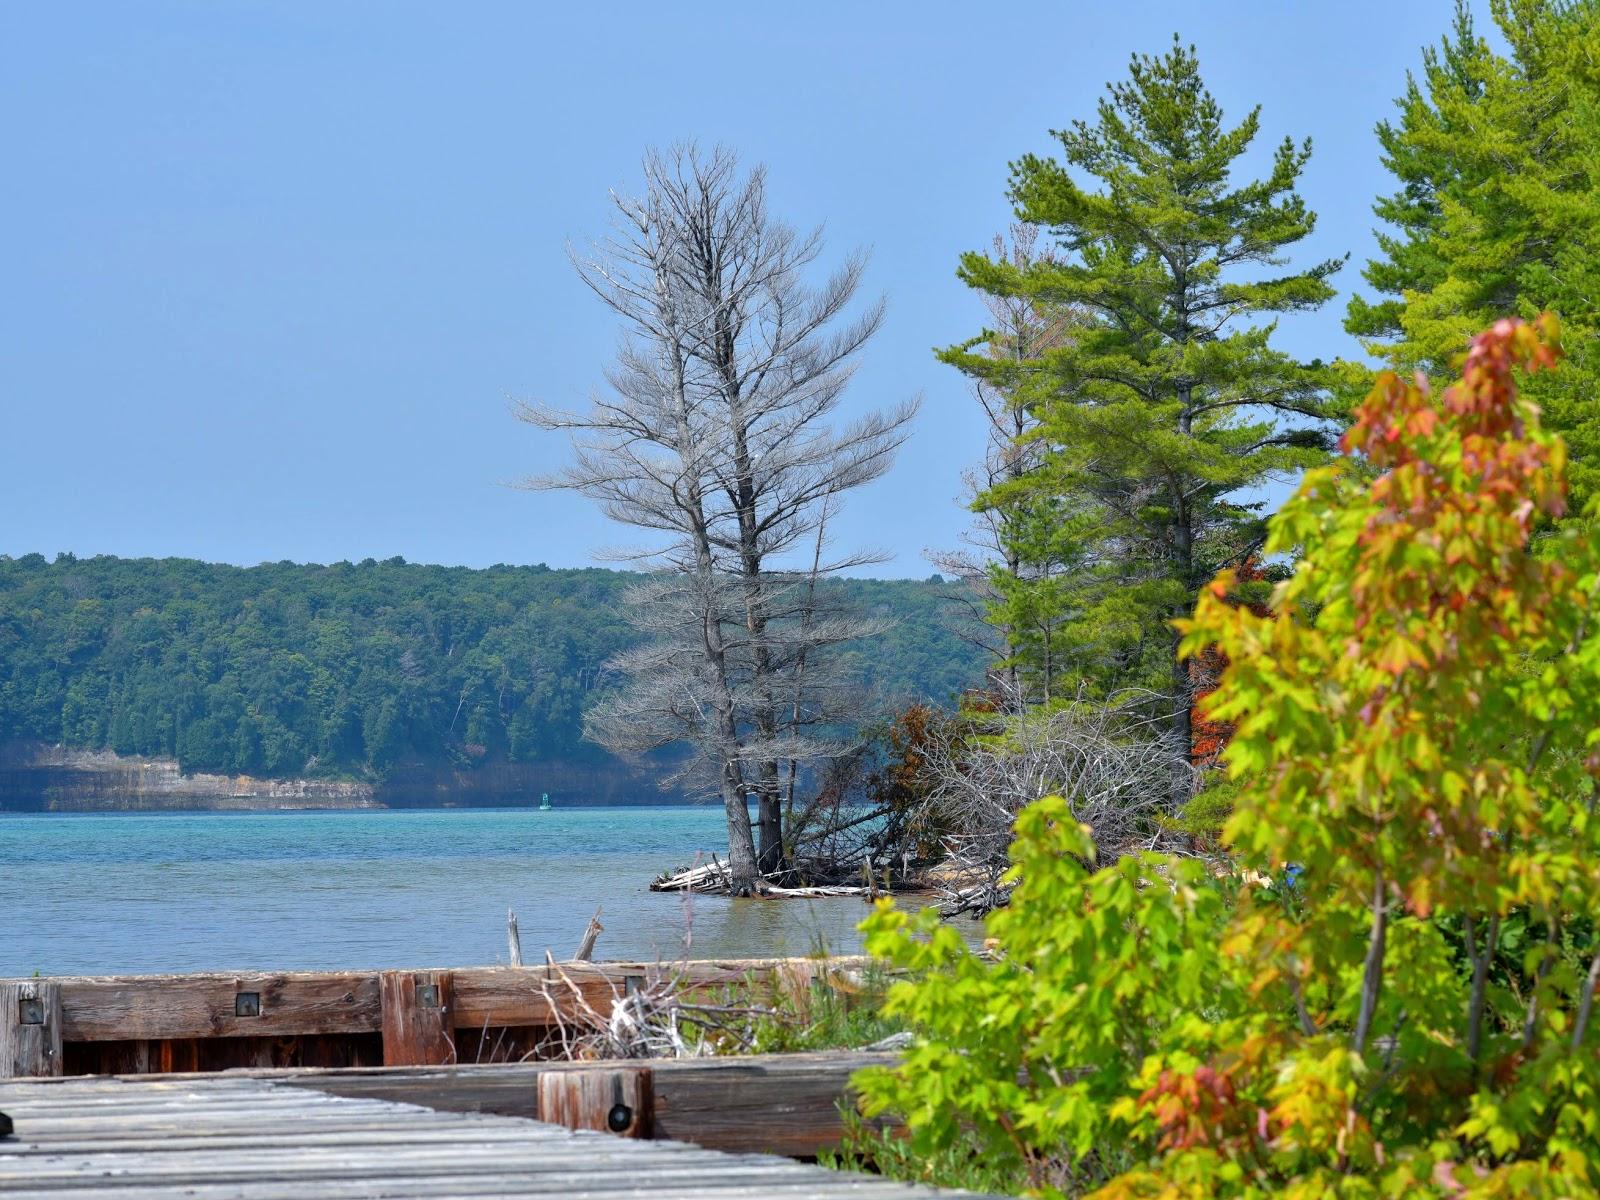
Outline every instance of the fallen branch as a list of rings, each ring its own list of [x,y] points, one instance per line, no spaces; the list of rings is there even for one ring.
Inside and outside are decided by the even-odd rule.
[[[659,892],[674,891],[710,894],[729,894],[732,890],[730,874],[719,862],[708,864],[660,876],[649,885],[649,890]],[[755,886],[757,895],[779,898],[852,897],[876,895],[881,890],[859,885],[827,884],[800,886],[786,886],[771,881],[777,878],[786,878],[795,872],[777,876],[765,876],[758,879]]]

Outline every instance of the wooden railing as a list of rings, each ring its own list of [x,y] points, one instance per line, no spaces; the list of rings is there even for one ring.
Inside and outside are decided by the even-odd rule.
[[[138,1074],[269,1068],[420,1067],[518,1061],[548,1055],[551,1031],[573,1020],[583,1007],[607,1013],[614,999],[667,975],[693,995],[777,979],[790,988],[806,988],[861,968],[861,960],[712,960],[672,964],[578,962],[538,966],[366,972],[251,973],[104,977],[60,977],[0,980],[0,1078],[100,1074]]]

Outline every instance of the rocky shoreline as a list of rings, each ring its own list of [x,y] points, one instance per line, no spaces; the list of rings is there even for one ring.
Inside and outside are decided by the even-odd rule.
[[[535,806],[546,791],[563,804],[601,805],[674,803],[682,797],[660,791],[652,773],[619,761],[492,764],[467,772],[417,764],[380,782],[318,778],[274,778],[206,773],[184,773],[175,759],[118,755],[110,750],[84,750],[38,742],[14,741],[0,745],[0,812],[241,811]]]
[[[121,756],[109,751],[90,751],[35,744],[9,747],[0,760],[0,811],[115,811],[363,809],[381,807],[372,784],[356,781],[305,779],[262,779],[246,775],[184,774],[176,760]]]

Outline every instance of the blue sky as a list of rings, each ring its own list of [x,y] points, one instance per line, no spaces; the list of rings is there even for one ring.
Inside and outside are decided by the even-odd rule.
[[[589,564],[600,547],[631,541],[576,497],[518,492],[503,485],[561,462],[564,444],[511,419],[515,398],[577,404],[599,383],[618,331],[570,272],[564,245],[605,231],[608,188],[633,185],[642,148],[691,136],[769,164],[773,211],[801,227],[825,222],[833,258],[858,245],[872,249],[869,288],[888,294],[889,319],[852,387],[852,409],[923,395],[922,417],[891,475],[855,498],[838,526],[841,545],[881,545],[895,556],[874,574],[925,577],[924,548],[954,545],[965,520],[956,498],[982,432],[963,381],[930,353],[981,328],[983,308],[953,276],[957,257],[1005,228],[1007,161],[1052,146],[1048,131],[1087,114],[1133,51],[1162,51],[1176,31],[1198,46],[1209,83],[1231,117],[1263,105],[1263,153],[1284,134],[1313,137],[1317,148],[1301,189],[1322,220],[1296,261],[1354,253],[1338,282],[1348,292],[1371,248],[1371,198],[1387,187],[1372,130],[1450,17],[1449,0],[1246,0],[1013,3],[991,17],[982,5],[935,3],[397,3],[140,3],[8,5],[0,16],[0,111],[5,112],[5,184],[0,189],[0,405],[0,553],[178,555],[241,563],[403,557],[420,562]],[[1284,324],[1281,344],[1304,355],[1350,354],[1340,302]]]

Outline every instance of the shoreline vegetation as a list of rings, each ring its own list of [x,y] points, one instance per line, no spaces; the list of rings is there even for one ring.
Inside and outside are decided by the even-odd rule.
[[[596,962],[524,964],[519,919],[507,912],[508,968],[378,973],[335,994],[368,996],[365,1053],[422,1030],[429,1064],[459,1064],[456,1018],[482,1018],[475,1062],[647,1058],[808,1049],[869,1030],[898,1056],[862,1067],[836,1163],[899,1178],[1068,1200],[1600,1196],[1600,421],[1600,0],[1495,0],[1491,44],[1465,2],[1376,136],[1399,191],[1373,206],[1386,227],[1344,324],[1381,368],[1283,349],[1280,322],[1329,304],[1348,255],[1308,259],[1318,216],[1302,194],[1311,140],[1260,147],[1261,106],[1225,118],[1190,45],[1137,54],[1091,112],[1054,130],[1057,156],[1013,159],[1006,193],[1019,223],[957,270],[990,312],[989,327],[937,355],[965,376],[991,428],[967,481],[971,549],[937,559],[956,579],[892,585],[844,577],[876,558],[831,543],[839,508],[888,472],[919,405],[839,407],[884,314],[858,250],[829,261],[823,238],[770,213],[766,168],[691,142],[645,153],[638,193],[611,192],[611,230],[570,258],[621,334],[602,384],[579,411],[522,404],[515,416],[569,442],[563,466],[526,486],[576,492],[645,544],[631,573],[264,566],[250,576],[197,564],[0,558],[0,719],[31,736],[267,776],[350,774],[372,788],[463,786],[572,763],[618,763],[715,803],[723,851],[653,879],[683,916],[682,960],[605,975]],[[818,953],[756,971],[690,957],[695,894],[870,902],[860,971]],[[261,993],[219,977],[200,1012],[214,1039],[263,1014]],[[792,917],[801,907],[726,903],[717,916]],[[597,908],[573,957],[591,956],[603,928]],[[486,845],[527,864],[515,836]],[[983,918],[978,943],[953,917]]]
[[[379,802],[407,805],[489,801],[526,793],[619,799],[676,793],[660,785],[671,755],[631,763],[584,738],[584,720],[619,684],[610,660],[640,639],[617,612],[635,572],[522,566],[451,568],[388,560],[324,565],[283,563],[241,567],[188,560],[0,554],[0,755],[0,771],[17,767],[16,748],[112,751],[128,760],[176,760],[182,774],[366,785]],[[982,655],[962,640],[963,623],[944,619],[945,583],[851,578],[825,585],[878,617],[886,629],[871,645],[844,648],[863,693],[883,712],[918,699],[942,704],[982,678]]]

